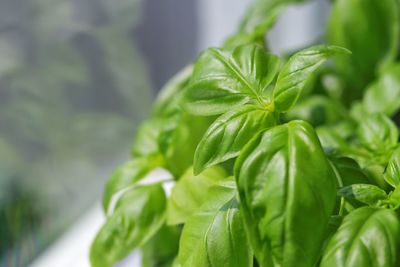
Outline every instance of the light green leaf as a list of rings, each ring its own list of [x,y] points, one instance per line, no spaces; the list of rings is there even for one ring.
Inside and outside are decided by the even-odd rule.
[[[172,227],[164,225],[153,237],[153,238],[144,245],[141,250],[141,257],[142,263],[141,267],[172,267],[175,258],[178,253],[179,245],[180,234],[180,230],[176,226],[172,226]]]
[[[167,82],[158,95],[153,108],[153,116],[160,117],[164,117],[169,115],[178,109],[180,105],[181,99],[181,94],[183,90],[187,85],[192,75],[193,69],[193,65],[188,65],[171,79],[171,80]]]
[[[235,176],[237,181],[241,207],[252,246],[260,266],[265,267],[271,266],[304,267],[315,266],[318,260],[321,247],[324,241],[325,235],[330,217],[333,211],[336,199],[336,178],[313,129],[308,123],[301,121],[293,121],[286,124],[272,128],[252,140],[246,147],[237,160],[235,166]]]
[[[400,148],[396,148],[398,149],[394,150],[387,166],[384,174],[384,178],[387,183],[394,187],[397,187],[400,183]]]
[[[90,256],[92,267],[111,267],[117,262],[132,252],[132,250],[145,244],[162,227],[165,217],[166,199],[164,191],[161,185],[145,186],[137,187],[125,193],[118,201],[114,213],[107,218],[107,220],[98,233],[91,247]]]
[[[392,211],[387,209],[380,209],[368,207],[363,207],[353,211],[348,215],[344,219],[336,234],[331,239],[324,253],[320,267],[336,267],[340,266],[345,267],[381,267],[398,266],[398,256],[400,236],[400,224],[396,214]]]
[[[219,181],[226,178],[227,175],[223,169],[218,167],[214,167],[208,169],[196,177],[193,173],[193,169],[191,168],[180,178],[173,188],[167,206],[167,223],[171,225],[185,223],[188,218],[201,207],[205,200],[206,195],[209,189]]]
[[[135,139],[131,148],[131,155],[134,157],[141,157],[145,156],[154,155],[160,153],[160,147],[159,149],[158,139],[165,124],[165,120],[158,118],[152,118],[140,124],[136,134]]]
[[[388,116],[393,116],[400,108],[400,64],[396,64],[386,69],[382,73],[378,80],[368,87],[363,98],[362,103],[363,110],[367,111],[369,113],[382,113]]]
[[[221,186],[222,198],[219,194],[219,190],[216,187],[212,194],[213,198],[208,198],[202,209],[191,217],[184,226],[181,238],[178,259],[181,267],[191,267],[195,266],[208,267],[218,267],[222,266],[237,267],[249,267],[253,266],[253,257],[250,246],[247,239],[237,201],[234,197],[236,191],[235,188]]]
[[[217,115],[223,113],[240,106],[253,100],[261,104],[265,104],[262,98],[273,79],[274,79],[279,67],[279,61],[277,57],[267,53],[263,48],[257,45],[245,45],[230,49],[223,49],[211,48],[207,50],[200,56],[195,65],[193,75],[189,85],[186,89],[184,107],[188,112],[198,115]]]
[[[284,115],[287,121],[298,119],[307,121],[315,127],[322,125],[330,125],[334,124],[343,120],[347,114],[345,108],[340,104],[325,96],[318,95],[314,95],[308,97],[302,101],[298,103]]]
[[[233,47],[246,44],[255,43],[265,46],[265,36],[275,23],[278,17],[282,12],[286,6],[285,4],[280,4],[276,5],[271,5],[269,10],[262,13],[257,14],[258,16],[257,21],[251,22],[248,19],[249,25],[246,27],[241,27],[239,32],[229,37],[224,43],[224,47]],[[254,13],[259,12],[261,6],[264,7],[263,3],[268,2],[264,0],[255,2],[253,6],[249,9],[246,18],[253,18]]]
[[[162,164],[162,160],[158,157],[145,157],[131,160],[127,162],[123,165],[115,170],[111,176],[108,180],[106,184],[103,196],[103,207],[106,214],[109,210],[111,201],[114,195],[122,190],[125,190],[135,186],[138,181],[142,179],[154,169]]]
[[[240,151],[249,140],[261,130],[269,128],[276,124],[275,115],[267,110],[250,105],[246,105],[226,113],[217,119],[206,132],[202,139],[197,147],[194,157],[194,171],[196,175],[207,168],[238,156]]]
[[[397,145],[399,137],[399,133],[397,127],[391,119],[386,116],[382,114],[374,114],[366,117],[360,124],[358,128],[358,136],[361,143],[367,148],[377,153],[385,153],[393,148]]]
[[[193,160],[196,147],[209,126],[210,126],[214,118],[206,117],[194,116],[181,111],[174,114],[164,119],[165,121],[158,137],[158,143],[161,153],[165,157],[166,167],[176,178],[182,175],[189,167],[193,165]]]
[[[331,56],[341,54],[349,54],[349,51],[343,48],[335,46],[313,46],[294,54],[283,67],[278,76],[276,84],[273,93],[274,101],[276,110],[283,112],[290,110],[296,103],[303,91],[306,83],[312,73]]]
[[[390,192],[388,200],[389,200],[389,207],[394,210],[397,210],[400,206],[400,187],[396,187],[392,192]]]
[[[339,193],[345,198],[351,201],[355,200],[361,202],[370,206],[375,206],[379,205],[381,201],[386,200],[388,196],[385,191],[376,186],[368,184],[352,184],[354,185],[347,186],[339,189]]]
[[[308,2],[305,0],[255,0],[247,11],[242,20],[239,26],[239,32],[245,32],[249,33],[257,31],[263,24],[269,21],[276,15],[275,13],[277,9],[281,9],[285,7],[289,4]]]

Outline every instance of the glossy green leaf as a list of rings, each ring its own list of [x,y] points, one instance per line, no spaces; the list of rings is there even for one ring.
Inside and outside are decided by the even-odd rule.
[[[341,58],[336,61],[338,65],[337,69],[345,75],[350,86],[348,95],[352,95],[363,90],[366,85],[373,80],[376,70],[381,66],[394,60],[397,54],[399,35],[399,10],[397,0],[383,0],[379,1],[373,0],[338,0],[334,2],[332,11],[327,30],[327,39],[330,44],[341,46],[346,48],[353,52],[352,57],[346,58]]]
[[[166,199],[163,188],[159,185],[145,186],[137,187],[125,193],[118,201],[114,212],[109,216],[97,235],[91,246],[90,257],[92,267],[111,267],[117,262],[128,255],[134,249],[143,245],[154,236],[154,235],[162,226],[165,219]]]
[[[330,241],[324,253],[320,266],[324,267],[393,267],[398,266],[399,260],[398,256],[400,236],[400,224],[396,214],[392,211],[387,209],[380,209],[368,207],[364,207],[356,210],[347,215],[337,232]]]
[[[349,54],[349,51],[343,48],[335,46],[313,46],[294,54],[283,67],[278,76],[276,84],[273,93],[275,108],[281,112],[285,112],[291,109],[296,103],[303,91],[307,81],[315,70],[328,59],[334,55]]]
[[[151,239],[142,247],[141,252],[142,267],[172,267],[175,258],[178,253],[179,245],[180,234],[180,230],[176,227],[170,227],[165,225],[154,235],[155,236]]]
[[[192,216],[184,226],[180,243],[180,249],[178,259],[181,267],[190,267],[194,266],[209,267],[221,267],[219,266],[242,267],[253,266],[253,255],[247,239],[237,201],[234,197],[236,190],[230,187],[221,186],[213,191],[212,198],[206,200],[203,208]],[[222,197],[218,195],[222,191]],[[230,191],[226,192],[227,188]]]
[[[384,176],[385,181],[394,187],[397,187],[400,183],[400,148],[395,149],[392,154],[386,169]]]
[[[386,200],[388,196],[387,195],[385,191],[378,187],[373,185],[367,184],[352,184],[354,185],[347,186],[340,189],[339,192],[343,197],[351,201],[355,200],[368,205],[371,206],[375,206],[380,204],[380,202]]]
[[[167,223],[171,225],[185,223],[190,216],[199,209],[205,200],[206,195],[209,189],[219,181],[226,178],[227,175],[223,169],[218,167],[214,167],[208,169],[199,175],[195,176],[192,168],[188,169],[175,185],[172,190],[171,195],[168,201],[167,210]]]
[[[198,115],[217,115],[226,112],[242,105],[252,100],[264,104],[262,97],[278,71],[279,65],[279,61],[277,57],[268,53],[261,47],[257,45],[245,45],[230,49],[223,49],[211,48],[207,50],[200,56],[195,65],[193,75],[189,85],[185,90],[185,100],[184,105],[185,109],[191,113]]]
[[[391,150],[395,145],[396,147],[399,137],[399,132],[396,125],[392,122],[390,118],[382,114],[373,114],[365,118],[360,124],[358,130],[358,136],[361,142],[364,146],[372,151],[379,153],[384,153]]]
[[[354,159],[346,157],[335,157],[330,159],[331,163],[334,170],[339,180],[338,186],[342,187],[347,186],[354,184],[364,184],[370,182],[368,176],[364,172],[359,165]]]
[[[157,167],[161,165],[162,161],[159,157],[145,157],[131,160],[126,163],[120,167],[116,169],[108,180],[106,184],[103,196],[103,208],[106,213],[109,211],[111,201],[114,195],[123,190],[126,190],[135,186],[138,181],[142,179]]]
[[[240,155],[235,165],[235,171],[242,210],[247,230],[259,264],[263,267],[273,266],[298,267],[303,267],[315,266],[319,257],[319,253],[325,237],[325,232],[336,201],[336,178],[313,129],[308,123],[301,121],[293,121],[286,124],[272,128],[252,140]]]
[[[269,128],[276,124],[275,115],[267,110],[250,105],[246,105],[226,113],[218,118],[210,127],[207,131],[197,147],[194,158],[194,171],[196,175],[207,168],[238,156],[242,148],[247,144],[249,140],[261,130]]]
[[[400,64],[397,64],[387,68],[381,75],[378,80],[368,87],[365,93],[362,103],[363,109],[369,113],[382,113],[388,116],[393,116],[400,108]]]

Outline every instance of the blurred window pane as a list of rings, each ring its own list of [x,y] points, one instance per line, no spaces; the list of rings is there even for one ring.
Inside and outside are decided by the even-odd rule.
[[[0,266],[24,266],[51,242],[101,195],[104,182],[114,168],[128,157],[129,148],[137,122],[147,115],[153,95],[144,62],[134,38],[133,32],[141,18],[141,8],[139,0],[0,0]]]

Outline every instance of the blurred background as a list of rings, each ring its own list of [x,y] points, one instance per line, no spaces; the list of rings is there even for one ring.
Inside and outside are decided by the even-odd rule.
[[[152,101],[160,87],[175,73],[196,57],[199,52],[209,46],[218,46],[233,31],[250,0],[29,0],[0,0],[0,267],[26,266],[54,242],[100,199],[104,183],[114,167],[128,158],[129,148],[137,125],[149,112]],[[315,41],[321,36],[329,7],[328,0],[315,0],[308,4],[289,8],[281,18],[268,37],[273,51],[279,53],[298,48]]]

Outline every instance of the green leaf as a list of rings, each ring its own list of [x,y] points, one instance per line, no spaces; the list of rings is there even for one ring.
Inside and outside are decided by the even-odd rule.
[[[243,32],[250,33],[254,32],[261,28],[265,23],[270,21],[276,17],[275,13],[277,9],[282,9],[289,4],[307,2],[307,0],[255,0],[252,4],[244,16],[239,26],[239,32]]]
[[[271,266],[304,267],[315,266],[318,260],[320,249],[324,241],[325,235],[330,217],[333,211],[336,199],[336,178],[313,129],[308,123],[301,121],[293,121],[286,124],[272,128],[252,140],[246,147],[237,160],[235,166],[235,176],[237,181],[241,207],[250,239],[260,266],[265,267]]]
[[[194,157],[194,171],[196,175],[207,168],[225,161],[238,156],[242,148],[247,144],[249,140],[261,130],[267,129],[276,124],[276,120],[274,114],[267,110],[250,105],[245,105],[245,106],[238,108],[226,113],[218,118],[210,127],[205,134],[197,147]]]
[[[158,118],[152,118],[147,121],[143,122],[138,129],[131,150],[131,155],[134,157],[140,157],[158,154],[160,150],[158,143],[158,139],[162,130],[164,126],[165,120]]]
[[[343,120],[346,114],[343,106],[329,98],[325,96],[317,95],[313,95],[296,104],[296,105],[284,115],[287,121],[298,119],[308,121],[311,125],[315,126],[326,125],[331,125],[338,122]]]
[[[169,115],[178,109],[181,101],[181,94],[183,90],[187,85],[192,75],[193,70],[193,66],[189,65],[182,70],[177,74],[169,81],[167,82],[158,95],[153,108],[153,116],[160,117],[164,117]]]
[[[177,227],[171,227],[164,225],[154,236],[151,240],[150,240],[142,247],[141,251],[142,267],[171,267],[178,252],[179,247],[180,231]]]
[[[206,195],[209,189],[219,181],[227,177],[227,175],[223,169],[218,167],[214,167],[206,170],[198,176],[194,176],[192,168],[188,169],[175,185],[172,190],[167,206],[167,223],[171,225],[185,223],[190,216],[199,209],[205,200]]]
[[[339,190],[340,195],[341,195],[345,198],[351,201],[355,200],[361,202],[370,206],[375,206],[379,205],[381,201],[386,200],[388,196],[387,195],[385,191],[376,186],[368,184],[352,184],[354,185],[347,186],[340,189]]]
[[[210,126],[214,118],[206,117],[193,116],[184,112],[178,112],[164,119],[165,121],[158,137],[158,145],[162,155],[164,156],[166,168],[176,177],[181,176],[189,167],[193,165],[193,160],[196,147],[209,126]]]
[[[394,187],[397,187],[400,183],[400,148],[397,148],[392,154],[384,174],[384,178],[387,183]]]
[[[335,267],[339,266],[348,267],[358,266],[367,267],[381,267],[398,266],[398,256],[400,236],[400,226],[399,221],[396,215],[393,211],[386,209],[380,209],[368,207],[362,207],[352,212],[346,216],[338,231],[331,239],[324,253],[320,267]]]
[[[239,32],[228,38],[224,43],[224,47],[235,47],[241,45],[253,43],[257,43],[265,47],[265,37],[266,33],[270,30],[275,23],[278,17],[282,12],[287,5],[283,4],[272,5],[268,6],[268,11],[260,12],[260,7],[265,8],[264,2],[265,3],[269,1],[261,0],[263,1],[256,1],[252,7],[248,11],[248,13],[244,16],[249,23],[248,27],[240,27]],[[248,19],[255,18],[254,15],[258,15],[257,19],[252,22]]]
[[[339,181],[338,186],[341,187],[345,186],[349,186],[353,184],[364,184],[370,182],[367,175],[364,172],[359,165],[354,159],[346,157],[335,157],[330,159],[331,163],[334,170]]]
[[[124,194],[118,201],[114,213],[109,216],[97,235],[91,247],[90,256],[91,263],[93,267],[111,267],[117,262],[128,255],[132,250],[145,244],[162,227],[165,217],[166,199],[164,191],[161,185],[146,186],[136,187]]]
[[[387,68],[381,75],[378,80],[368,87],[363,98],[362,103],[363,109],[369,113],[382,113],[388,116],[393,116],[400,108],[400,64],[396,64]]]
[[[358,136],[361,142],[365,147],[374,152],[379,153],[385,153],[391,150],[395,145],[396,147],[399,137],[399,133],[397,127],[391,119],[386,116],[382,114],[374,114],[366,117],[360,124],[358,128]]]
[[[158,157],[146,157],[144,158],[139,158],[131,160],[127,162],[123,165],[115,170],[111,176],[108,180],[106,184],[105,189],[103,196],[103,208],[106,213],[109,211],[111,201],[114,195],[123,190],[128,189],[136,185],[138,181],[142,179],[157,167],[161,165],[162,160]]]
[[[400,206],[400,187],[396,187],[392,192],[390,192],[388,200],[389,200],[389,207],[394,210],[398,209]]]
[[[351,90],[348,94],[360,93],[368,83],[372,81],[378,68],[393,61],[396,57],[398,47],[399,33],[399,10],[397,0],[384,0],[380,1],[372,0],[338,0],[334,2],[332,11],[327,30],[327,39],[330,44],[341,46],[351,50],[353,54],[352,57],[337,59],[338,70],[344,73]]]
[[[349,54],[350,52],[343,48],[335,46],[313,46],[294,54],[283,67],[278,76],[276,84],[273,93],[274,101],[276,110],[283,112],[290,110],[296,103],[303,91],[307,81],[314,71],[330,57],[334,55],[343,54]]]
[[[236,191],[234,187],[229,187],[221,186],[213,191],[212,198],[208,198],[202,209],[191,217],[184,226],[181,238],[178,259],[181,267],[190,267],[194,266],[209,267],[229,266],[230,267],[249,267],[253,266],[253,257],[250,246],[247,239],[237,201],[234,197]],[[222,192],[222,196],[219,196],[219,192]],[[233,178],[231,181],[234,184]]]
[[[279,61],[277,57],[267,53],[263,48],[257,45],[245,45],[230,49],[223,49],[211,48],[207,50],[200,56],[195,65],[193,75],[189,85],[186,89],[184,107],[188,112],[198,115],[217,115],[228,111],[247,103],[252,100],[264,104],[262,97],[266,92],[269,85],[275,77],[279,67]]]

